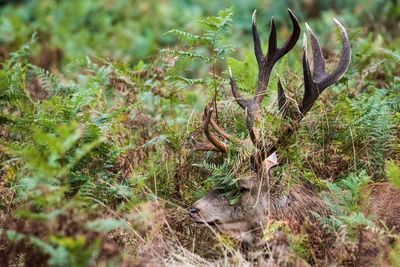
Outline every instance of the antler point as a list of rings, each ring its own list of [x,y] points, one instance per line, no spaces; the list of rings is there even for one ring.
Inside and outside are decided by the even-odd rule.
[[[344,27],[340,21],[335,18],[333,18],[334,22],[336,23],[340,30],[342,34],[346,32]]]
[[[336,23],[340,23],[334,16],[333,19]]]
[[[313,34],[313,32],[311,28],[307,22],[305,24],[307,31],[311,34]]]
[[[256,15],[257,9],[255,9],[252,15],[252,24],[255,25],[256,23]]]
[[[273,28],[277,27],[275,25],[275,20],[273,15],[271,18],[271,27]]]
[[[307,50],[307,38],[306,33],[303,33],[303,49],[306,50]]]

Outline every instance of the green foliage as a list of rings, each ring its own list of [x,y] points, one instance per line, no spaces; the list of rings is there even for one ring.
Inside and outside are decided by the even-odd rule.
[[[32,129],[32,146],[15,151],[14,153],[20,156],[21,159],[25,161],[27,165],[32,171],[32,175],[33,175],[40,179],[48,179],[59,178],[65,175],[68,171],[74,167],[76,163],[100,143],[103,141],[98,139],[88,143],[82,143],[77,149],[73,149],[77,143],[82,137],[82,130],[78,128],[77,122],[73,122],[68,125],[61,125],[57,127],[53,133],[47,133],[35,128]],[[75,152],[71,153],[72,148]]]
[[[391,139],[391,130],[392,126],[390,116],[391,116],[390,111],[383,97],[379,94],[375,94],[371,96],[364,96],[355,101],[351,101],[351,108],[344,118],[348,120],[351,132],[349,136],[353,135],[353,142],[362,145],[366,149],[362,152],[366,152],[369,156],[369,160],[366,164],[371,166],[371,168],[382,169],[384,163],[385,157],[388,152]]]
[[[210,162],[205,161],[200,164],[195,164],[193,165],[203,169],[207,171],[210,175],[206,181],[210,183],[215,187],[222,189],[225,192],[229,194],[236,191],[237,187],[237,182],[234,174],[232,171],[232,165],[235,161],[229,158],[224,160],[223,164],[217,164]]]
[[[386,175],[390,182],[392,182],[396,187],[400,188],[400,167],[396,162],[392,161],[387,161],[386,163],[386,167],[385,169]]]
[[[209,172],[211,173],[211,175],[208,179],[211,181],[214,181],[218,188],[219,187],[225,188],[227,187],[231,187],[232,185],[232,175],[230,171],[229,161],[224,161],[224,163],[220,165],[215,165],[217,164],[211,163],[195,164],[195,166],[203,168]]]
[[[384,50],[386,54],[394,60],[398,62],[400,62],[400,50],[394,50],[386,49]]]
[[[258,74],[257,62],[254,56],[250,51],[246,51],[245,56],[243,61],[240,61],[234,58],[230,57],[227,58],[227,63],[231,69],[236,81],[239,88],[243,91],[252,94],[254,93],[255,81],[257,80]]]
[[[374,223],[362,213],[362,206],[359,205],[363,198],[363,190],[370,180],[370,178],[364,170],[357,173],[352,173],[341,179],[338,183],[329,184],[330,194],[323,195],[323,199],[330,209],[331,214],[327,217],[321,217],[317,215],[323,224],[330,230],[337,232],[345,231],[345,235],[351,238],[357,237],[359,234],[359,229],[366,227],[374,227]]]
[[[224,58],[226,54],[232,51],[232,47],[223,43],[227,35],[231,33],[233,10],[233,8],[229,8],[219,11],[218,16],[211,16],[200,20],[199,23],[201,31],[200,35],[188,33],[175,29],[168,31],[167,34],[173,34],[178,36],[182,40],[193,46],[192,51],[170,50],[165,50],[165,53],[187,57],[193,59],[199,59],[204,61],[207,63],[214,63],[220,59]],[[199,54],[193,50],[200,47],[210,48],[212,52],[211,57]]]
[[[165,3],[154,1],[145,1],[147,2],[120,0],[113,3],[102,0],[79,1],[75,0],[58,1],[52,0],[32,0],[20,5],[8,5],[0,10],[1,14],[0,27],[0,42],[5,43],[15,48],[20,46],[28,40],[33,29],[39,32],[40,43],[44,45],[36,50],[41,54],[56,48],[63,49],[63,61],[67,62],[86,55],[108,57],[126,62],[130,62],[142,59],[156,52],[161,44],[165,45],[171,42],[170,38],[162,34],[167,30],[177,26],[182,27],[184,22],[194,17],[198,17],[196,10],[186,9],[184,13],[179,7],[179,2]]]
[[[394,247],[390,253],[389,255],[390,261],[390,262],[392,265],[393,266],[399,266],[400,264],[400,241],[398,240],[397,240]]]
[[[367,183],[370,181],[370,177],[366,173],[365,171],[362,171],[357,175],[353,173],[348,175],[347,177],[329,187],[335,194],[341,194],[340,204],[346,205],[349,210],[353,211],[357,210],[358,204],[357,203],[361,196],[362,191]]]
[[[2,67],[0,70],[0,81],[1,85],[0,98],[0,106],[1,110],[8,109],[12,110],[17,109],[23,110],[31,108],[32,102],[29,94],[26,89],[25,78],[27,70],[26,62],[28,58],[32,45],[34,41],[34,36],[31,41],[25,45],[15,52],[12,53],[10,59],[2,63]],[[7,121],[13,119],[12,112],[9,112],[8,114],[1,112],[1,121]]]
[[[219,63],[220,65],[227,55],[233,51],[233,47],[229,44],[226,43],[227,36],[231,33],[233,10],[233,8],[229,8],[219,11],[218,16],[210,16],[200,20],[199,22],[201,34],[191,34],[175,29],[166,33],[169,34],[176,34],[180,39],[188,44],[190,48],[178,49],[165,49],[161,51],[164,53],[173,56],[177,56],[182,59],[199,61],[200,63],[210,65],[211,69],[211,77],[202,79],[194,79],[185,78],[180,75],[171,75],[168,79],[175,82],[172,86],[182,87],[181,83],[187,87],[196,84],[200,84],[206,87],[213,95],[213,101],[216,101],[218,95],[221,87],[226,82],[220,75],[217,69]]]
[[[107,233],[113,230],[120,228],[127,228],[127,227],[126,223],[121,220],[110,218],[106,219],[100,219],[90,222],[86,223],[85,228],[93,231]]]
[[[399,113],[400,111],[400,78],[398,77],[394,77],[393,81],[389,84],[389,87],[387,91],[387,99],[389,107],[395,112]]]
[[[308,238],[306,235],[292,235],[291,239],[290,240],[290,248],[293,253],[303,259],[310,259],[311,255],[310,254],[310,246]]]
[[[83,236],[71,237],[67,237],[51,236],[51,245],[34,236],[29,236],[9,230],[0,229],[0,233],[1,235],[5,234],[10,241],[17,242],[26,239],[33,245],[41,250],[49,256],[47,263],[50,266],[58,266],[56,267],[69,266],[78,267],[83,266],[87,266],[93,263],[97,255],[97,252],[100,246],[99,240],[97,240],[88,246],[87,240]]]
[[[120,173],[112,171],[115,160],[124,150],[113,135],[120,123],[119,118],[128,108],[114,108],[114,95],[110,93],[112,76],[117,72],[112,65],[98,65],[86,57],[78,62],[81,74],[78,83],[71,82],[66,85],[61,83],[57,77],[27,62],[29,46],[24,46],[3,63],[0,72],[2,85],[0,93],[3,97],[1,104],[2,117],[1,125],[5,134],[1,141],[3,155],[9,161],[3,163],[3,168],[12,168],[18,171],[7,179],[14,196],[10,205],[15,206],[10,218],[21,219],[31,223],[44,224],[51,223],[56,224],[60,217],[70,214],[84,214],[84,206],[89,213],[99,205],[112,207],[123,201],[128,202],[133,195],[129,183],[122,181]],[[60,232],[48,232],[44,230],[39,237],[27,234],[23,237],[49,257],[48,264],[52,266],[84,266],[92,264],[101,248],[101,237],[91,238],[83,234],[72,237]],[[105,233],[122,226],[111,219],[107,222],[99,220],[88,224],[88,229]],[[34,79],[38,79],[41,89],[51,94],[48,98],[39,101],[32,96],[31,85]]]

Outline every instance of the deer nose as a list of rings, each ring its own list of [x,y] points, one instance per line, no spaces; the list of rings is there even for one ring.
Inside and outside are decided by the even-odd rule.
[[[189,213],[190,216],[193,217],[200,212],[200,210],[196,208],[190,208]]]

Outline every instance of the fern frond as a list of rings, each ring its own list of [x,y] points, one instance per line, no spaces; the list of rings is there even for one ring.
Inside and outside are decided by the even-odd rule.
[[[35,44],[37,40],[37,36],[36,32],[34,32],[31,37],[30,41],[17,50],[17,51],[10,53],[10,59],[13,63],[20,62],[26,62],[28,61],[31,54],[31,50],[34,43]]]
[[[387,49],[383,49],[386,55],[391,59],[395,61],[400,62],[400,50],[393,50]]]
[[[215,41],[220,40],[225,35],[230,33],[233,20],[232,21],[233,11],[233,7],[219,11],[218,16],[207,17],[204,19],[200,20],[200,23],[205,30],[206,28],[205,39],[207,40],[211,43],[215,43]]]
[[[212,62],[212,58],[211,58],[207,56],[201,55],[195,52],[185,51],[181,50],[169,49],[162,49],[161,52],[162,53],[169,55],[176,56],[178,56],[191,59],[196,59],[201,60],[207,63],[208,63]]]
[[[32,64],[28,65],[30,72],[31,70],[31,74],[40,80],[40,84],[43,89],[50,92],[58,92],[61,86],[58,78],[50,72],[46,70]]]
[[[182,40],[187,41],[191,44],[195,44],[206,40],[204,37],[199,35],[193,34],[176,29],[173,29],[169,31],[164,34],[172,34],[178,36],[179,39]]]
[[[180,75],[171,75],[167,77],[166,76],[166,80],[175,81],[180,81],[184,82],[187,86],[200,85],[204,85],[206,84],[206,80],[204,79],[192,79],[184,77]]]

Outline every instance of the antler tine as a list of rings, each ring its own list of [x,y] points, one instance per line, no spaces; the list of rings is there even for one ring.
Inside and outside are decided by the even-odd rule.
[[[213,110],[213,108],[210,108],[208,105],[205,107],[203,121],[204,119],[204,132],[208,140],[218,149],[222,152],[226,152],[226,145],[220,140],[218,138],[210,129],[209,124],[210,126],[211,117]]]
[[[203,129],[205,135],[210,142],[197,142],[193,135],[191,138],[194,144],[193,150],[198,151],[209,151],[222,152],[226,152],[226,145],[212,132],[210,128],[210,123],[213,127],[217,132],[217,133],[224,137],[225,139],[229,140],[233,139],[231,136],[223,131],[212,118],[213,108],[210,108],[208,104],[204,109],[203,120],[204,124]]]
[[[214,129],[217,134],[221,136],[228,141],[231,141],[236,143],[240,143],[240,140],[225,132],[216,122],[212,117],[213,108],[210,108],[210,105],[207,105],[204,110],[203,119],[204,123],[203,128],[205,135],[210,142],[197,142],[194,136],[191,137],[194,145],[193,149],[196,151],[207,151],[226,152],[227,146],[220,140],[218,138],[211,130],[209,125],[211,124],[212,128]]]
[[[207,151],[222,152],[217,148],[213,145],[213,144],[205,142],[199,142],[192,136],[191,138],[193,142],[194,145],[193,148],[194,151]]]
[[[259,36],[256,25],[256,11],[258,10],[254,10],[252,17],[252,31],[254,46],[254,51],[257,61],[259,69],[260,68],[261,68],[263,57],[263,53]]]
[[[279,78],[278,81],[277,85],[278,91],[278,107],[281,112],[282,112],[283,117],[286,117],[285,106],[287,101],[285,93],[283,89],[283,87]]]
[[[308,61],[306,36],[304,34],[303,55],[303,71],[305,91],[302,104],[300,109],[303,115],[309,110],[318,97],[323,91],[324,89],[337,82],[343,77],[349,66],[351,58],[351,52],[350,43],[345,29],[341,23],[335,19],[334,20],[340,30],[342,42],[342,53],[337,68],[330,74],[326,74],[325,67],[325,60],[323,57],[321,49],[317,39],[308,24],[306,24],[307,31],[309,31],[313,57],[313,71],[312,76]]]
[[[303,69],[304,90],[304,94],[302,102],[300,109],[300,111],[304,114],[310,109],[312,105],[318,97],[319,93],[317,86],[314,82],[312,76],[308,60],[307,49],[307,38],[305,33],[304,32],[303,41],[303,57],[302,61]]]
[[[230,82],[232,93],[239,106],[246,110],[247,109],[251,109],[252,105],[251,101],[247,100],[241,96],[240,91],[238,90],[236,82],[232,74],[231,68],[229,67]]]
[[[257,61],[259,69],[258,79],[258,83],[255,95],[252,100],[243,99],[239,91],[237,85],[230,68],[229,67],[230,82],[232,93],[240,107],[246,110],[247,116],[246,123],[251,139],[255,146],[260,147],[258,140],[256,131],[253,127],[255,117],[258,121],[259,115],[259,111],[260,105],[265,95],[273,67],[277,61],[291,50],[297,42],[301,31],[299,22],[290,9],[287,9],[293,25],[293,31],[284,45],[280,48],[277,47],[277,40],[276,27],[274,18],[271,19],[271,30],[269,36],[269,42],[267,54],[265,57],[263,53],[259,36],[256,25],[256,11],[254,11],[252,18],[252,28],[254,47],[254,51]],[[283,89],[279,92],[282,93]]]
[[[268,51],[266,56],[264,56],[256,24],[256,9],[253,13],[252,20],[252,30],[254,46],[254,51],[257,61],[259,69],[258,79],[258,83],[256,91],[252,101],[244,99],[241,95],[237,87],[236,82],[232,74],[231,70],[229,70],[230,74],[230,82],[233,96],[234,96],[237,102],[243,109],[247,109],[249,114],[251,114],[258,109],[265,95],[269,80],[273,67],[277,61],[291,50],[297,42],[301,31],[299,22],[290,9],[287,9],[293,25],[293,30],[289,38],[281,48],[277,48],[277,40],[276,27],[274,18],[271,19],[271,29],[269,39]]]
[[[211,116],[210,121],[210,122],[215,131],[221,136],[228,141],[240,142],[240,140],[227,133],[220,127],[219,126],[213,118]]]
[[[325,60],[323,56],[321,48],[317,39],[314,33],[308,24],[309,23],[305,23],[305,24],[307,31],[310,35],[310,40],[312,49],[313,65],[313,80],[316,81],[320,80],[322,77],[326,75],[325,70]],[[305,46],[307,49],[307,44],[306,37],[305,38]],[[304,38],[303,40],[303,49],[304,47]]]
[[[258,106],[260,105],[265,95],[269,81],[270,75],[272,71],[273,67],[279,59],[285,55],[294,47],[298,40],[300,35],[301,30],[300,25],[296,17],[289,8],[288,11],[293,27],[293,30],[291,34],[288,39],[281,48],[277,48],[277,40],[276,27],[274,18],[271,19],[271,29],[269,37],[269,42],[268,49],[266,57],[262,57],[262,62],[261,67],[259,63],[259,77],[258,84],[255,95],[253,101]],[[253,27],[253,29],[257,29]],[[256,42],[255,45],[256,48]]]
[[[322,81],[321,82],[321,88],[325,88],[339,81],[343,76],[346,72],[350,64],[351,58],[351,51],[349,39],[346,31],[343,25],[335,18],[333,20],[337,25],[341,34],[342,44],[343,48],[342,49],[342,54],[339,61],[338,66],[337,68]]]
[[[285,43],[280,50],[281,54],[280,58],[281,57],[287,53],[294,47],[298,40],[300,36],[301,28],[297,18],[289,8],[288,11],[293,26],[293,30],[287,41]]]

